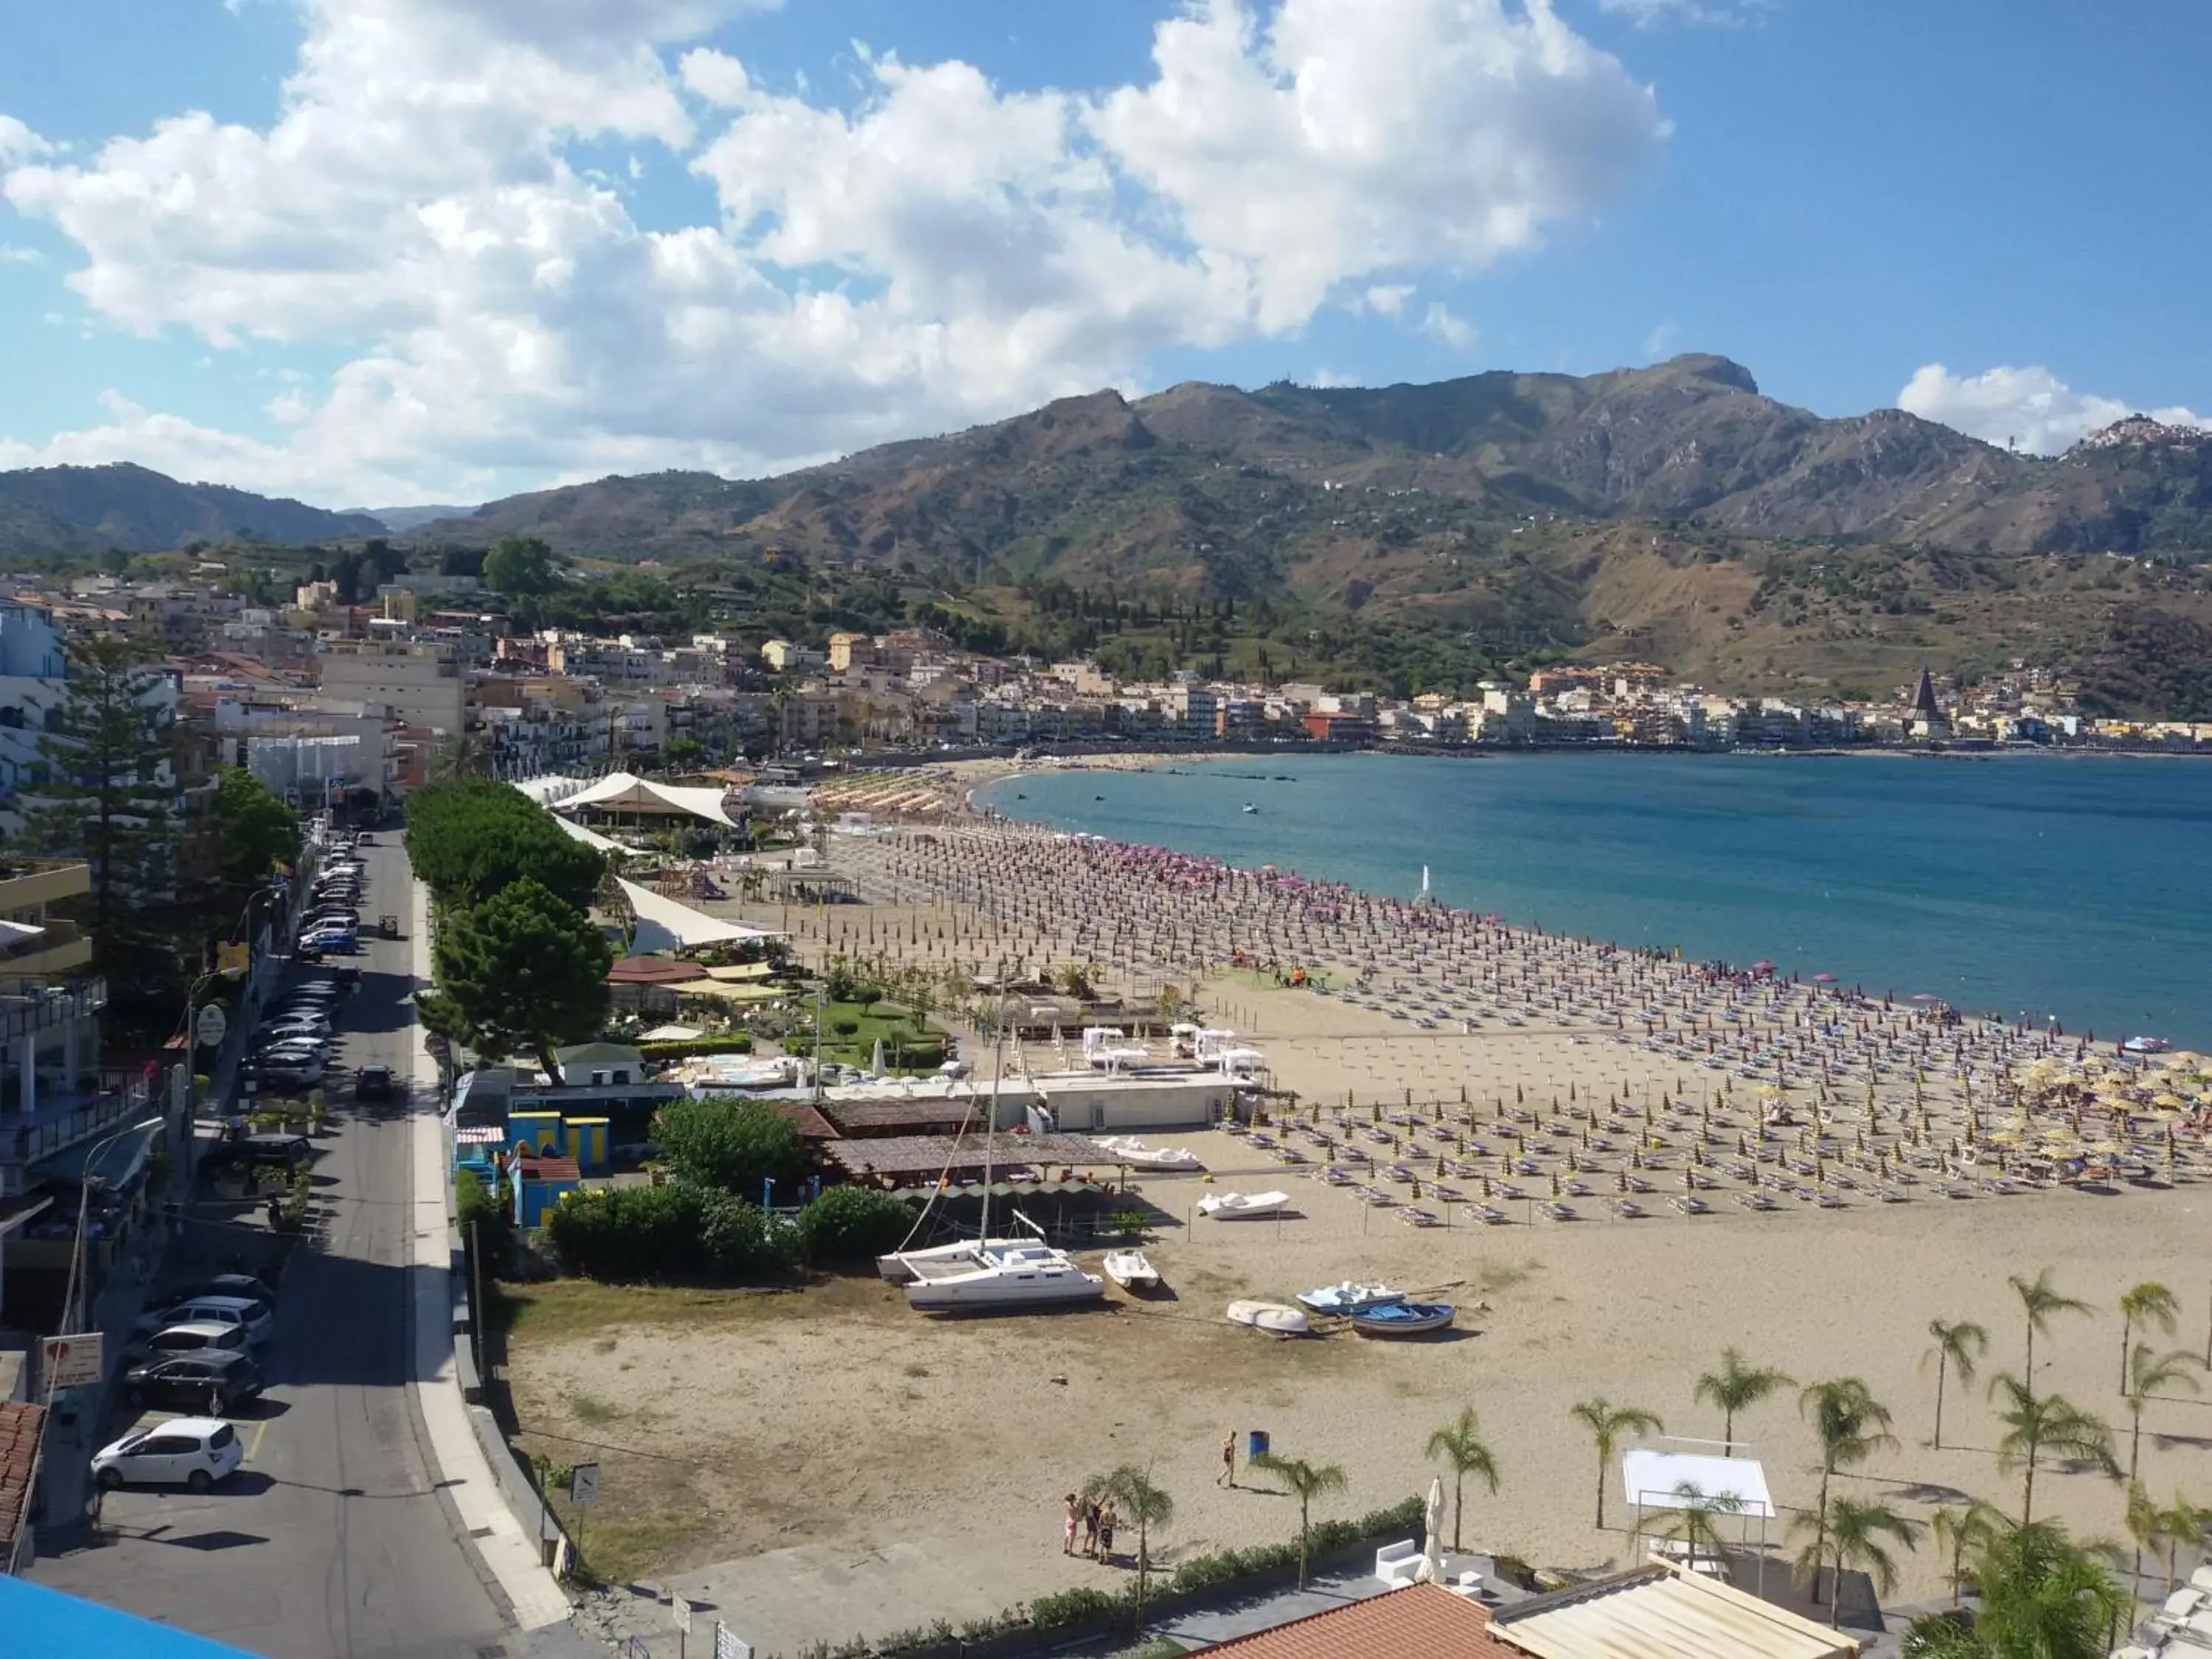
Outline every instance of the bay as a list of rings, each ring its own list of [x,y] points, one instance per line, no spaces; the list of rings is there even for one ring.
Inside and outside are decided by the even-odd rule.
[[[1784,973],[1827,972],[1874,993],[1932,994],[1969,1011],[2058,1020],[2106,1040],[2141,1033],[2212,1048],[2212,767],[2185,761],[2001,757],[1543,755],[1468,759],[1373,756],[1237,757],[1142,772],[1074,770],[1005,779],[978,793],[979,805],[1057,827],[1346,882],[1377,893],[1417,894],[1425,864],[1437,899],[1546,929],[1742,963],[1768,957]]]

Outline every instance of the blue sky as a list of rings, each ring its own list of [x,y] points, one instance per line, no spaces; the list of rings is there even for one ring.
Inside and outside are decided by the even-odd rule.
[[[1698,349],[1738,358],[1771,395],[1832,415],[1896,403],[1995,441],[2049,451],[2133,408],[2190,421],[2212,404],[2203,285],[2211,238],[2191,180],[2212,144],[2212,104],[2192,82],[2212,55],[2212,13],[2191,0],[2145,0],[2125,11],[1993,0],[1218,0],[1188,7],[1122,0],[0,0],[0,466],[119,459],[333,504],[477,499],[546,482],[674,465],[747,473],[1000,416],[1099,384],[1428,380],[1498,368],[1588,372]]]

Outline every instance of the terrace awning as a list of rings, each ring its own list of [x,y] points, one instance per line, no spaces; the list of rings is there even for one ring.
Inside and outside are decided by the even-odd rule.
[[[634,954],[648,954],[722,943],[749,942],[778,936],[768,930],[715,918],[630,881],[617,881],[636,921],[630,948]]]
[[[604,811],[690,816],[727,827],[737,827],[724,808],[725,790],[719,788],[684,787],[659,783],[623,771],[611,775],[588,787],[550,803],[562,814],[586,807]]]

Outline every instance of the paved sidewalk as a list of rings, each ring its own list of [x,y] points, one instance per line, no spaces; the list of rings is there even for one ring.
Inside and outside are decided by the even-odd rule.
[[[447,1149],[434,1086],[424,1087],[439,1075],[419,1023],[411,1041],[411,1215],[410,1260],[416,1298],[414,1327],[416,1389],[433,1459],[471,1539],[526,1633],[567,1623],[572,1604],[552,1573],[544,1566],[537,1541],[516,1522],[470,1422],[457,1378],[453,1337]],[[427,889],[416,882],[410,917],[414,977],[418,992],[430,982]]]

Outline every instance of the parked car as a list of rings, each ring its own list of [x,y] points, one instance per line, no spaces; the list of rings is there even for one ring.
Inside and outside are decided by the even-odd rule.
[[[154,1333],[137,1346],[138,1351],[149,1355],[169,1355],[216,1349],[243,1352],[248,1343],[243,1325],[201,1322],[173,1325]]]
[[[131,1404],[141,1408],[152,1406],[188,1409],[204,1407],[217,1414],[227,1414],[262,1394],[265,1383],[257,1365],[246,1354],[236,1351],[209,1350],[196,1353],[149,1360],[131,1367],[125,1374],[125,1395]]]
[[[327,953],[356,954],[358,949],[356,935],[351,932],[325,930],[313,933],[300,940],[302,950]]]
[[[253,1041],[294,1039],[320,1040],[332,1035],[331,1022],[324,1015],[305,1012],[288,1012],[255,1029]]]
[[[176,1288],[173,1299],[180,1302],[209,1296],[240,1297],[275,1305],[275,1289],[254,1275],[240,1273],[225,1273],[195,1280]],[[304,1137],[278,1137],[285,1140],[298,1140],[304,1149]]]
[[[185,1485],[196,1492],[204,1492],[236,1470],[243,1462],[243,1449],[230,1422],[215,1418],[179,1418],[158,1424],[143,1432],[126,1436],[94,1454],[91,1468],[102,1491],[133,1485]]]
[[[239,1297],[198,1297],[141,1317],[133,1328],[149,1334],[163,1328],[199,1324],[235,1326],[243,1329],[250,1346],[266,1341],[274,1331],[273,1313],[266,1303]]]
[[[307,1136],[271,1132],[252,1134],[219,1142],[201,1156],[202,1170],[216,1170],[228,1166],[289,1167],[312,1161],[313,1149]],[[243,1295],[274,1305],[266,1290],[249,1291],[243,1287],[259,1284],[244,1275],[225,1275],[195,1287],[192,1294]],[[226,1279],[244,1281],[230,1290],[219,1288]]]

